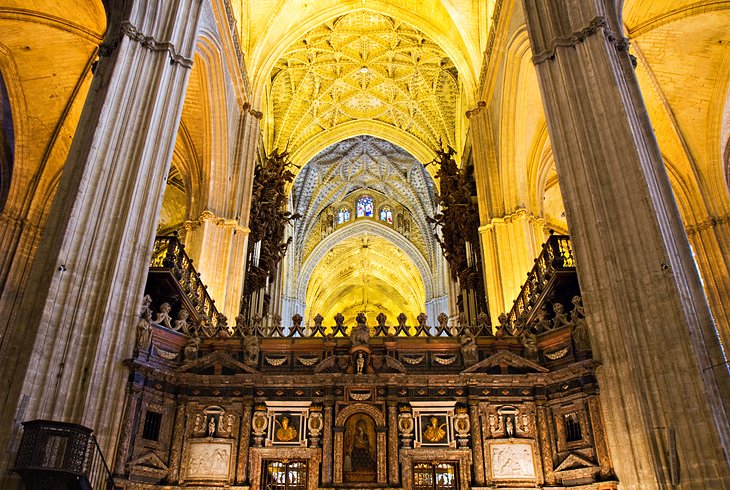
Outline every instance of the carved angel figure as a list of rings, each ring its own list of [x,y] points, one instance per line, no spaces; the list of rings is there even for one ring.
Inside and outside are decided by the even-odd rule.
[[[171,307],[169,303],[165,302],[160,307],[160,311],[157,313],[154,321],[156,324],[164,326],[169,329],[172,329],[172,319],[170,315]]]

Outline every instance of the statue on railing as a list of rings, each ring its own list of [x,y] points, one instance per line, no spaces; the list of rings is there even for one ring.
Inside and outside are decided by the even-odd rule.
[[[254,335],[244,335],[244,362],[249,365],[256,365],[258,364],[260,348],[260,341],[258,336]]]
[[[461,351],[463,360],[465,365],[468,366],[475,364],[478,360],[478,348],[476,342],[476,338],[472,332],[467,328],[461,336]]]
[[[364,346],[369,345],[370,333],[369,329],[366,324],[366,315],[361,312],[356,317],[357,326],[353,328],[350,336],[351,342],[353,347]]]
[[[191,334],[190,333],[188,320],[189,316],[189,312],[185,308],[181,308],[177,315],[174,325],[173,330],[182,332],[187,335]]]
[[[563,305],[560,303],[553,303],[553,310],[555,315],[553,319],[553,329],[571,325],[571,323],[568,319],[568,315],[565,311]]]
[[[164,326],[169,329],[172,329],[172,319],[170,315],[171,307],[169,303],[165,302],[160,307],[160,309],[155,318],[154,323]]]
[[[197,330],[193,330],[191,335],[186,344],[184,351],[184,356],[186,361],[194,361],[198,359],[199,345],[200,347],[201,340],[197,332]]]
[[[509,319],[505,313],[501,313],[498,318],[499,324],[496,328],[495,337],[500,338],[505,336],[509,336],[511,333],[511,326],[509,322]]]
[[[572,335],[576,351],[582,351],[591,349],[589,334],[585,317],[581,296],[574,296],[571,301],[574,307],[571,313]]]
[[[524,357],[529,360],[535,362],[539,362],[539,351],[538,347],[537,336],[528,329],[525,329],[520,336],[520,340],[523,346],[524,350]]]
[[[151,336],[152,311],[149,307],[153,299],[149,295],[145,295],[143,302],[139,320],[136,326],[136,348],[141,351],[146,351],[149,347]]]

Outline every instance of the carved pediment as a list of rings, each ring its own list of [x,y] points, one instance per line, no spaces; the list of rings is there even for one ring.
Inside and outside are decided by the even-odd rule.
[[[583,456],[576,453],[570,453],[565,459],[554,471],[557,472],[561,472],[571,470],[586,468],[597,468],[596,464],[592,462]]]
[[[500,350],[488,358],[481,361],[462,371],[462,373],[477,373],[500,374],[546,373],[550,371],[534,362],[528,360],[509,351],[504,350]]]
[[[146,480],[156,482],[161,480],[167,476],[169,472],[168,466],[153,452],[148,452],[134,459],[128,463],[130,474],[136,475],[142,477]]]
[[[233,371],[233,374],[260,374],[257,370],[247,365],[240,362],[224,352],[215,351],[195,361],[186,364],[177,370],[179,372],[184,373],[205,374],[209,374],[209,370],[217,365],[220,365]]]

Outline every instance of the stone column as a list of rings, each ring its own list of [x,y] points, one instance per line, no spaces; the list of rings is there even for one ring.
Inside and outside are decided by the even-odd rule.
[[[331,486],[333,479],[333,404],[332,400],[326,400],[324,403],[324,420],[322,450],[322,467],[321,486]]]
[[[485,486],[485,471],[483,445],[483,439],[481,427],[480,406],[478,399],[468,399],[470,418],[472,445],[473,467],[473,479],[472,486],[481,487]]]
[[[94,429],[107,460],[111,460],[120,425],[127,370],[121,362],[131,354],[154,234],[192,62],[202,2],[198,0],[166,2],[159,0],[137,0],[113,5],[124,10],[111,12],[107,37],[69,155],[28,280],[35,286],[24,293],[11,321],[22,326],[6,338],[0,350],[1,440],[0,480],[5,478],[8,461],[16,448],[6,448],[22,420],[38,418],[76,422]],[[21,393],[30,401],[22,414],[17,413]]]
[[[242,419],[240,424],[239,441],[239,448],[236,473],[236,484],[243,485],[246,483],[248,477],[247,472],[249,458],[248,457],[251,435],[251,425],[253,410],[253,398],[248,398],[244,400]]]
[[[591,426],[591,431],[597,458],[600,469],[600,475],[602,479],[608,479],[613,478],[613,467],[607,445],[603,421],[602,422],[601,405],[598,395],[590,395],[587,400],[587,404]]]
[[[577,268],[595,355],[603,364],[598,374],[607,433],[617,475],[624,488],[656,488],[670,485],[667,428],[675,430],[682,488],[718,488],[730,484],[727,456],[729,435],[726,405],[729,396],[728,373],[665,169],[628,55],[616,1],[608,0],[523,0],[532,50],[576,256]]]
[[[230,324],[238,313],[242,289],[245,260],[245,246],[248,229],[241,226],[235,218],[220,216],[209,210],[201,212],[197,220],[186,222],[185,244],[186,249],[202,279],[212,299],[216,301],[216,308],[228,317]]]
[[[490,219],[488,223],[479,228],[484,259],[485,287],[493,326],[499,324],[498,317],[502,312],[509,312],[522,287],[528,274],[534,265],[534,260],[539,254],[545,238],[543,219],[537,217],[523,208],[513,213]]]
[[[399,482],[398,432],[397,400],[387,400],[388,414],[388,450],[387,454],[388,478],[391,486],[398,486]]]
[[[704,285],[720,337],[727,349],[730,345],[730,291],[730,213],[722,216],[710,218],[687,228],[688,237],[695,253],[695,258],[703,279]]]
[[[257,147],[260,137],[260,121],[262,114],[252,109],[244,103],[239,120],[235,150],[231,167],[231,181],[229,191],[234,197],[226,204],[227,210],[205,209],[197,219],[186,223],[185,245],[187,251],[208,288],[209,293],[216,302],[217,308],[231,320],[238,314],[242,295],[249,230],[248,222]]]
[[[178,483],[180,478],[181,459],[182,455],[183,445],[187,428],[187,405],[186,401],[180,401],[178,405],[175,418],[173,430],[173,437],[170,452],[170,459],[168,465],[170,469],[169,477],[169,481],[174,484]]]
[[[557,481],[554,474],[553,448],[548,420],[549,412],[543,399],[536,401],[536,439],[540,448],[541,460],[545,482],[546,485],[556,485]]]

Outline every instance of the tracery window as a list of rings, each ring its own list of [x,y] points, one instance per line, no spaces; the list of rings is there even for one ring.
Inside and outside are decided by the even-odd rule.
[[[380,220],[392,225],[393,223],[393,214],[391,208],[387,206],[385,206],[381,208],[380,213]]]
[[[261,488],[269,490],[305,490],[307,487],[307,461],[266,460],[263,462],[262,481]]]
[[[368,196],[363,196],[358,199],[357,204],[357,208],[356,215],[358,218],[363,217],[373,217],[373,201],[372,197]]]
[[[349,208],[345,207],[341,207],[338,213],[338,224],[341,224],[346,222],[350,220],[350,212]]]
[[[456,463],[442,462],[444,463],[414,463],[413,469],[414,485],[414,490],[458,489],[457,467]]]

